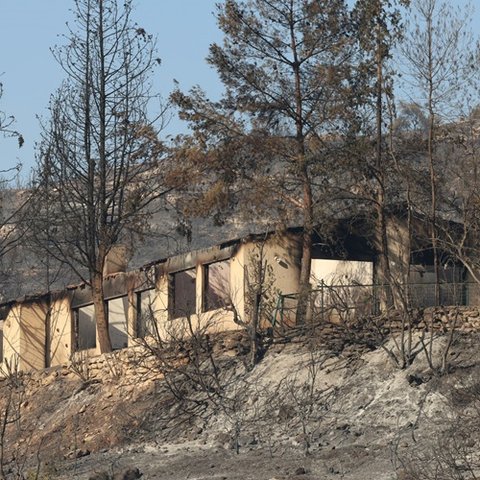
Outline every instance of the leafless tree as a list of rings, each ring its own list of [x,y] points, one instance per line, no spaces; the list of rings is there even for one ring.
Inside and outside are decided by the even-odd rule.
[[[479,61],[478,45],[469,30],[470,17],[468,7],[463,11],[454,9],[449,3],[438,0],[412,1],[412,21],[407,25],[405,37],[400,49],[406,64],[404,68],[405,85],[411,102],[423,115],[427,122],[423,137],[425,150],[418,154],[425,159],[425,167],[428,171],[429,193],[429,210],[418,204],[417,209],[424,212],[430,223],[430,239],[432,247],[436,287],[436,298],[438,304],[440,296],[439,287],[440,276],[439,229],[449,188],[446,184],[455,179],[444,175],[451,170],[447,166],[455,155],[448,146],[446,130],[456,127],[451,123],[460,120],[468,111]]]
[[[10,273],[10,265],[7,264],[7,259],[11,259],[15,249],[19,246],[20,242],[23,238],[24,228],[17,228],[21,221],[28,194],[22,195],[22,193],[12,188],[13,181],[18,181],[22,165],[18,161],[15,165],[9,166],[2,165],[0,169],[0,262],[2,265],[2,275]],[[15,129],[15,118],[0,109],[0,136],[17,138],[18,146],[22,147],[24,143],[24,139],[21,133]],[[0,81],[0,100],[3,93],[3,85]]]
[[[269,264],[265,254],[265,240],[260,240],[248,257],[247,261],[248,265],[244,265],[245,285],[245,291],[240,294],[244,296],[244,315],[240,314],[235,306],[237,299],[232,298],[226,308],[233,312],[234,322],[246,331],[250,342],[250,356],[249,365],[252,369],[261,358],[262,352],[261,338],[265,335],[275,307],[276,297],[278,297],[278,293],[274,288],[274,278],[272,266]]]
[[[15,121],[14,116],[8,114],[1,110],[0,111],[0,133],[5,136],[12,137],[16,137],[20,148],[24,144],[24,140],[23,136],[17,130],[13,128]],[[21,167],[18,165],[6,170],[8,172],[13,170],[17,170]],[[0,81],[0,100],[3,94],[3,85]],[[0,172],[5,174],[5,169]]]
[[[166,192],[161,181],[161,164],[164,157],[164,146],[158,138],[158,131],[164,111],[160,105],[158,122],[148,120],[147,109],[151,102],[150,83],[151,74],[159,61],[155,56],[155,40],[131,20],[132,1],[121,2],[116,0],[75,0],[75,19],[66,36],[66,45],[53,49],[54,56],[66,74],[66,79],[53,97],[50,106],[50,119],[44,126],[37,171],[31,221],[34,228],[34,241],[52,258],[67,265],[91,287],[95,313],[100,351],[105,352],[112,350],[104,301],[103,276],[107,256],[113,247],[126,239],[128,233],[143,231],[152,202]]]
[[[14,358],[11,363],[7,361],[1,370],[5,392],[4,402],[0,418],[0,478],[3,480],[7,478],[7,473],[5,468],[7,461],[6,459],[8,442],[8,432],[9,426],[14,425],[18,430],[20,427],[22,405],[24,401],[26,388],[25,379],[19,371],[18,366],[18,358]],[[20,460],[20,464],[17,465],[17,474],[15,478],[23,478],[22,474],[25,466],[25,461]]]

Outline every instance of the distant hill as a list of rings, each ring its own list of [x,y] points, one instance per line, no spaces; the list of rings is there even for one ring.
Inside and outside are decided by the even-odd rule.
[[[211,218],[195,218],[186,223],[182,221],[174,210],[159,204],[152,207],[152,212],[147,221],[148,227],[140,236],[127,231],[122,241],[130,253],[128,263],[128,269],[135,269],[153,261],[181,253],[216,245],[254,233],[261,233],[272,229],[272,225],[265,221],[246,221],[239,216],[230,218],[221,225],[216,224]],[[46,256],[26,241],[27,237],[20,240],[18,246],[0,257],[0,302],[50,290],[61,289],[67,285],[79,283],[80,279],[67,267]],[[24,190],[5,190],[0,193],[0,217],[4,222],[5,229],[15,229],[18,218],[28,228],[28,219],[14,215],[28,193]]]

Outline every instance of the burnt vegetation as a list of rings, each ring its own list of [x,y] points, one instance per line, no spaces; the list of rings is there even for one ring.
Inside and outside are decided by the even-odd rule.
[[[0,203],[0,261],[4,270],[25,252],[33,252],[46,291],[72,277],[91,288],[98,351],[105,354],[101,366],[84,351],[73,352],[69,366],[51,370],[75,386],[69,401],[92,398],[73,413],[77,423],[69,430],[67,446],[56,447],[64,459],[75,461],[100,449],[103,441],[111,448],[127,441],[195,441],[205,437],[238,454],[261,448],[277,459],[292,448],[309,459],[331,445],[356,447],[368,431],[373,445],[380,443],[368,426],[390,402],[399,410],[396,427],[386,425],[392,472],[400,479],[474,479],[480,476],[477,442],[480,395],[474,375],[478,370],[478,354],[469,358],[466,348],[476,335],[478,313],[464,307],[466,291],[457,292],[456,283],[480,284],[480,254],[478,98],[480,50],[468,24],[468,10],[454,10],[439,0],[299,0],[226,0],[217,6],[216,17],[224,42],[211,45],[207,62],[216,69],[225,91],[219,100],[212,102],[198,85],[186,93],[177,88],[150,119],[150,101],[160,99],[150,91],[150,77],[159,64],[155,38],[134,22],[132,1],[75,0],[75,18],[62,45],[52,51],[65,73],[65,81],[52,97],[49,119],[44,122],[32,184],[7,205]],[[112,351],[105,281],[109,257],[120,246],[133,258],[137,244],[157,241],[155,234],[176,242],[179,232],[192,241],[192,224],[211,219],[211,231],[234,221],[262,232],[243,268],[242,309],[231,291],[212,298],[198,298],[195,270],[165,271],[168,292],[180,306],[150,304],[140,312],[133,332],[125,327],[125,337],[136,344],[128,355]],[[25,395],[40,391],[28,383],[31,374],[21,374],[15,364],[5,363],[0,414],[0,478],[41,479],[55,437],[64,419],[45,435],[24,426],[23,419],[35,415]],[[348,255],[343,229],[362,237],[375,260],[374,285],[340,279],[333,285],[312,279],[312,261],[317,251]],[[272,236],[286,233],[289,227],[298,227],[298,292],[279,292],[265,246]],[[81,416],[91,406],[96,422],[101,418],[101,402],[115,397],[110,434],[98,431]],[[162,128],[172,107],[191,130],[169,142],[162,138]],[[382,387],[372,376],[384,376],[398,396],[378,407],[387,395],[369,392],[363,381]],[[430,309],[422,305],[413,279],[431,278]],[[0,112],[0,133],[23,140],[10,117]],[[237,332],[218,332],[219,316],[229,314]],[[190,304],[174,289],[176,279],[180,287],[190,281]],[[402,408],[402,393],[412,394],[415,413]],[[133,410],[105,385],[140,403]],[[1,171],[6,191],[16,166]],[[343,474],[326,454],[327,474]],[[208,266],[201,270],[204,291],[208,281]],[[290,266],[278,255],[273,260],[285,269]],[[45,324],[50,321],[51,303],[46,304]],[[362,380],[354,376],[369,361]],[[274,370],[277,355],[285,370]],[[139,307],[129,297],[126,310]],[[159,327],[159,314],[171,316]],[[357,419],[342,416],[343,407]],[[136,381],[144,389],[135,393]]]

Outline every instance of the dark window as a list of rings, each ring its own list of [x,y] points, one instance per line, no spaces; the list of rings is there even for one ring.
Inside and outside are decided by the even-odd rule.
[[[156,293],[155,289],[149,289],[141,292],[137,292],[137,337],[142,338],[148,335],[153,335],[156,333],[155,324],[155,318],[156,314],[155,307],[155,299]]]
[[[178,272],[171,275],[172,299],[172,318],[184,317],[188,317],[196,312],[196,274],[195,267],[191,269]]]
[[[225,307],[230,301],[230,260],[225,260],[209,264],[204,266],[205,277],[204,300],[204,309],[207,311]]]

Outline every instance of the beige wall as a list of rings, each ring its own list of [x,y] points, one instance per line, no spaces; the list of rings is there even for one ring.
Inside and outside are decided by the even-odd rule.
[[[22,306],[22,304],[17,304],[12,306],[4,322],[3,349],[3,363],[8,362],[11,364],[19,359],[20,353],[20,321]]]
[[[72,343],[74,334],[72,326],[72,313],[70,307],[70,300],[66,295],[52,300],[51,306],[50,329],[50,365],[53,366],[64,364],[68,362],[73,351],[73,347]]]
[[[164,339],[171,335],[187,334],[191,330],[223,331],[241,328],[233,321],[233,309],[241,320],[246,321],[245,293],[249,282],[247,278],[253,279],[260,254],[268,266],[267,281],[271,298],[275,299],[279,293],[295,293],[298,288],[299,266],[299,250],[294,236],[270,236],[265,242],[249,241],[228,247],[216,247],[176,257],[160,265],[157,271],[155,289],[147,301],[151,302],[159,332]],[[4,357],[10,360],[18,355],[21,369],[35,369],[44,367],[46,353],[52,366],[67,363],[73,352],[74,335],[71,302],[75,293],[66,292],[52,297],[50,322],[49,343],[46,347],[45,323],[49,304],[41,300],[18,303],[12,307],[4,324]],[[112,325],[117,326],[121,334],[128,333],[128,345],[135,344],[137,333],[137,294],[144,285],[134,280],[132,272],[132,279],[119,275],[107,281],[115,282],[115,291],[127,296],[108,301],[113,318]],[[169,274],[193,266],[196,270],[196,311],[189,321],[185,318],[169,319]],[[204,266],[214,262],[223,261],[229,258],[230,264],[229,285],[225,287],[229,290],[231,306],[204,312]]]
[[[479,274],[479,272],[475,272],[475,278],[471,272],[467,271],[466,281],[468,285],[467,286],[466,296],[467,304],[475,306],[480,306],[480,284],[476,282],[476,278]]]
[[[409,268],[410,258],[410,249],[408,229],[406,222],[395,217],[387,220],[388,252],[391,272],[395,280],[401,283],[406,283]]]
[[[21,334],[21,370],[40,369],[45,367],[46,333],[45,325],[49,309],[48,305],[44,302],[23,304],[20,327]]]
[[[245,282],[244,277],[246,265],[245,262],[245,255],[248,250],[245,244],[240,246],[231,258],[230,263],[230,294],[232,306],[237,312],[240,317],[243,318],[245,311],[245,300],[244,296]]]
[[[6,361],[12,365],[17,361],[19,369],[24,370],[40,369],[45,367],[45,345],[46,341],[45,330],[45,325],[48,309],[47,303],[42,301],[34,302],[33,301],[14,305],[10,311],[5,321],[4,328],[4,363]]]
[[[173,319],[169,318],[169,277],[167,273],[162,275],[158,278],[155,295],[152,295],[152,311],[154,311],[157,323],[158,333],[163,340],[167,340],[172,337],[177,338],[182,338],[190,335],[191,331],[197,332],[201,330],[210,332],[230,330],[240,328],[233,321],[233,313],[223,309],[219,309],[206,312],[202,312],[203,301],[204,277],[202,269],[203,265],[199,264],[196,267],[196,314],[192,315],[189,319],[183,317]],[[243,280],[243,269],[239,269],[239,261],[236,257],[230,264],[230,285],[231,291],[236,291],[238,286]],[[238,301],[234,300],[238,307],[242,308]]]
[[[136,292],[131,288],[128,292],[128,307],[127,328],[128,342],[128,346],[133,346],[134,344],[133,340],[137,335],[137,308],[136,304],[137,298]]]
[[[323,282],[325,285],[350,285],[354,284],[369,285],[373,284],[373,262],[340,260],[312,259],[311,284],[314,289]]]
[[[269,267],[269,277],[272,283],[271,287],[275,292],[283,294],[289,294],[298,292],[299,286],[299,276],[300,254],[298,241],[296,237],[289,235],[273,235],[264,242],[262,248],[262,242],[258,241],[245,244],[245,250],[243,260],[248,272],[254,272],[258,266],[260,255]],[[266,282],[270,281],[267,277]]]
[[[265,328],[269,326],[280,294],[284,295],[297,293],[299,288],[300,252],[298,238],[292,235],[273,235],[264,242],[250,242],[245,244],[244,259],[245,268],[244,277],[246,285],[243,298],[247,301],[249,297],[247,289],[248,282],[254,282],[260,259],[262,258],[267,267],[267,273],[264,284],[269,286],[266,293],[267,300],[267,304],[264,304],[264,318],[261,319],[264,323]],[[294,304],[290,312],[288,305],[285,311],[284,319],[285,323],[289,321],[289,312],[293,314],[293,310]]]
[[[164,272],[157,277],[156,291],[151,302],[156,319],[159,333],[162,339],[167,339],[172,336],[177,337],[188,335],[190,331],[205,330],[209,332],[231,330],[242,328],[234,320],[234,309],[241,321],[247,321],[246,316],[245,292],[248,284],[247,275],[254,282],[254,276],[260,256],[268,266],[268,273],[266,281],[269,285],[270,295],[273,302],[280,293],[289,293],[296,292],[298,288],[299,270],[299,254],[298,245],[294,237],[286,236],[272,236],[262,243],[251,241],[241,244],[234,250],[230,259],[229,291],[232,308],[203,311],[203,303],[205,286],[204,281],[205,276],[203,270],[211,261],[218,261],[217,257],[210,258],[204,251],[197,261],[194,253],[186,255],[182,260],[176,263],[180,266],[171,272],[179,271],[183,268],[191,268],[192,262],[198,261],[194,267],[196,271],[196,313],[189,318],[169,319],[169,272]]]
[[[129,259],[131,255],[129,249],[124,245],[117,245],[112,248],[109,252],[107,256],[103,272],[104,276],[120,272],[125,272],[127,268]]]

